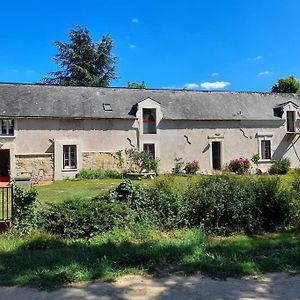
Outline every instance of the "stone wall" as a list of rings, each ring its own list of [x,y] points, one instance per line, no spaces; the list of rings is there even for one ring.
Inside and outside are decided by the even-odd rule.
[[[118,161],[116,157],[115,153],[103,152],[83,152],[82,155],[82,168],[85,169],[97,169],[101,168],[106,169],[111,169],[115,170],[119,169],[118,166]]]
[[[16,155],[15,161],[16,165],[16,175],[30,174],[34,183],[37,183],[45,181],[49,181],[53,180],[54,172],[53,154],[41,155],[36,155]]]

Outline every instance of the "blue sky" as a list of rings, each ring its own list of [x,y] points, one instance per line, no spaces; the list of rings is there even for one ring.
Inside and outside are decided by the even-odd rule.
[[[48,72],[58,70],[58,66],[54,63],[53,58],[57,52],[53,40],[68,41],[68,30],[79,24],[89,29],[95,41],[100,41],[102,35],[109,33],[115,42],[114,54],[118,57],[117,67],[118,80],[112,82],[112,86],[127,86],[127,81],[138,82],[145,81],[148,88],[167,88],[220,89],[242,91],[269,91],[271,87],[279,78],[293,74],[300,78],[300,29],[299,22],[300,0],[283,1],[275,0],[213,0],[207,1],[151,0],[73,1],[66,0],[38,1],[5,1],[1,2],[0,35],[0,82],[21,82],[32,83],[39,82]]]

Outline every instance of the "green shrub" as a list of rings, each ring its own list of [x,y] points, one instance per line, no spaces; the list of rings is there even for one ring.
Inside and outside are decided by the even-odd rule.
[[[231,160],[228,166],[228,168],[230,171],[241,175],[245,173],[249,170],[250,166],[250,162],[248,158],[241,158],[237,159]]]
[[[149,153],[144,151],[140,152],[135,149],[127,149],[125,152],[128,158],[128,162],[130,165],[130,170],[132,171],[136,171],[140,172],[144,170],[148,171],[153,171],[157,174],[158,174],[159,160],[152,157],[153,156]]]
[[[127,206],[119,202],[115,202],[110,199],[101,198],[99,199],[71,199],[60,203],[50,204],[48,205],[48,209],[42,212],[41,219],[42,227],[53,234],[57,234],[63,237],[72,238],[87,238],[93,235],[111,230],[115,227],[120,226],[124,226],[129,220],[130,211]]]
[[[252,214],[251,214],[254,201],[251,191],[248,185],[229,176],[209,176],[191,185],[187,192],[187,196],[189,203],[189,219],[190,217],[192,227],[203,227],[205,231],[216,234],[227,235],[242,231],[249,231],[252,227]]]
[[[177,157],[179,158],[175,158],[174,161],[175,165],[174,163],[174,168],[172,169],[172,173],[175,175],[182,175],[183,173],[184,163],[183,158]]]
[[[290,165],[290,160],[288,158],[284,158],[284,159],[277,160],[270,168],[268,171],[270,175],[279,174],[285,174],[289,171]]]
[[[179,189],[174,182],[174,178],[170,177],[165,177],[156,179],[155,184],[149,187],[147,191],[147,196],[146,207],[148,214],[156,225],[167,229],[184,227],[189,225],[189,219],[186,199],[184,196],[184,191],[181,186]]]
[[[184,169],[187,175],[188,174],[194,174],[200,169],[200,165],[198,161],[194,160],[194,161],[186,163],[185,167],[184,168]]]
[[[252,187],[253,193],[255,200],[254,212],[253,214],[256,221],[256,228],[265,231],[273,231],[277,229],[283,228],[289,223],[291,214],[291,193],[287,191],[280,190],[280,183],[278,178],[261,178],[261,179],[252,183]]]
[[[122,173],[119,172],[115,170],[103,169],[82,169],[77,176],[80,179],[96,179],[115,178],[122,178]]]
[[[21,234],[27,233],[32,229],[36,227],[37,223],[37,213],[36,208],[37,194],[37,190],[33,189],[28,190],[28,191],[16,185],[14,186],[13,207],[13,220],[14,228]]]

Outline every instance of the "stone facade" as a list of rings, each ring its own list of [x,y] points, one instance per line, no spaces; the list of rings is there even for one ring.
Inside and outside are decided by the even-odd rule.
[[[83,152],[82,155],[82,168],[85,169],[100,169],[98,168],[116,170],[120,169],[118,166],[118,160],[115,153],[103,152]]]
[[[16,175],[22,175],[27,174],[31,175],[32,181],[36,183],[45,181],[49,181],[53,180],[54,172],[53,154],[47,154],[45,155],[16,155],[15,161],[16,171]]]

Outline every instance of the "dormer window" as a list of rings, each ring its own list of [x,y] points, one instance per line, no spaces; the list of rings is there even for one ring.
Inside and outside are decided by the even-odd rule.
[[[0,135],[11,136],[15,135],[14,134],[14,120],[12,119],[1,119],[1,128]]]
[[[156,134],[156,109],[149,109],[144,108],[143,111],[143,133],[146,134]]]
[[[286,124],[287,122],[287,132],[295,132],[296,130],[296,112],[294,111],[287,111],[286,115],[287,117]]]

